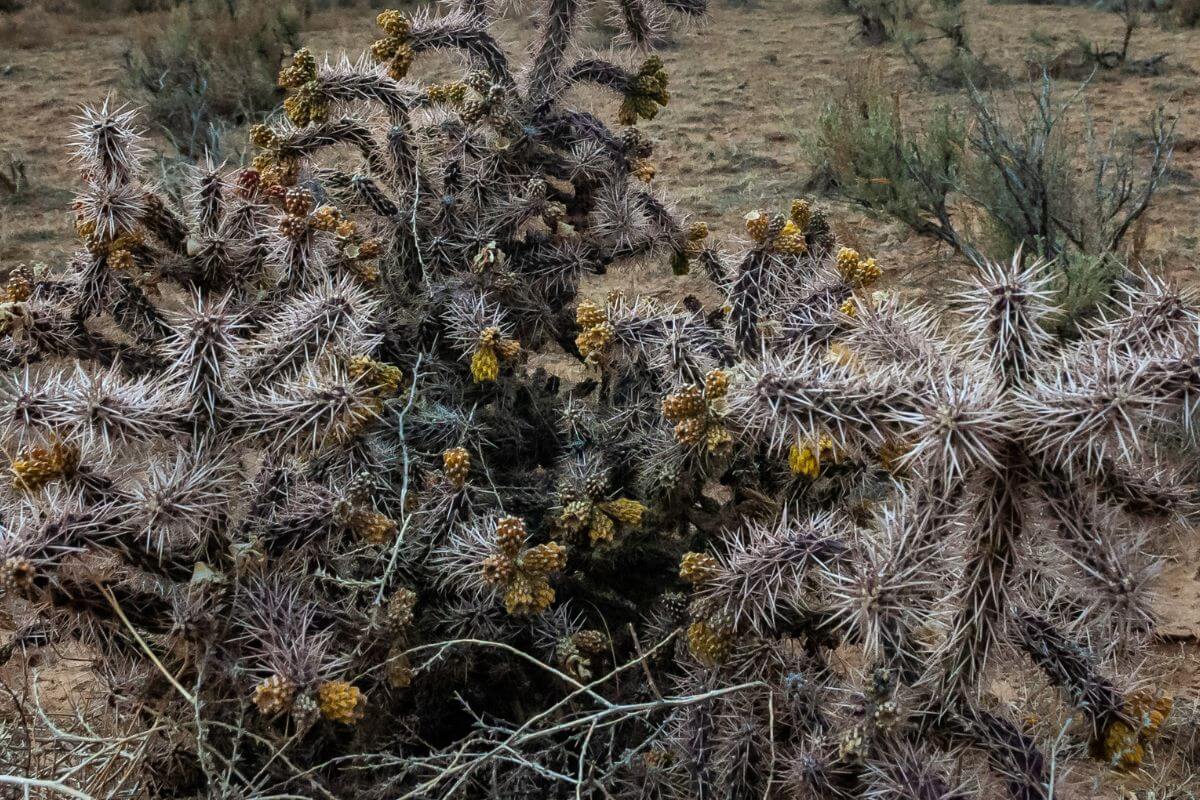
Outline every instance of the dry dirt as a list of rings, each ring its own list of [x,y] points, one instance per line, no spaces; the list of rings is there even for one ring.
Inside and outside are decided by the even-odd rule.
[[[742,214],[757,206],[785,207],[792,196],[804,195],[813,170],[809,145],[818,112],[847,77],[873,61],[883,70],[906,116],[915,119],[955,97],[921,86],[908,62],[894,49],[865,47],[857,38],[854,18],[834,10],[831,0],[753,0],[747,5],[714,0],[711,21],[677,35],[664,55],[672,81],[670,106],[646,127],[657,143],[658,185],[694,217],[707,220],[718,235],[737,236]],[[128,20],[73,20],[42,14],[14,21],[0,16],[0,170],[7,168],[7,153],[24,162],[31,186],[26,196],[6,205],[0,196],[0,269],[25,261],[61,262],[73,245],[69,204],[76,177],[69,162],[70,113],[81,104],[119,93],[123,53],[129,45]],[[1150,210],[1144,260],[1147,266],[1190,286],[1200,286],[1200,273],[1193,265],[1200,239],[1194,224],[1200,176],[1200,135],[1196,128],[1200,103],[1200,30],[1165,30],[1152,21],[1134,37],[1133,57],[1169,53],[1162,74],[1150,76],[1113,72],[1096,75],[1086,95],[1099,130],[1118,124],[1138,127],[1159,104],[1179,116],[1179,137],[1169,183]],[[1085,7],[994,5],[968,0],[969,30],[978,50],[1014,75],[1026,75],[1025,59],[1036,51],[1063,51],[1080,35],[1102,44],[1117,44],[1121,30],[1117,16]],[[1152,657],[1180,700],[1200,700],[1200,533],[1185,529],[1169,548],[1180,555],[1167,563],[1160,581],[1160,644]],[[844,239],[880,260],[888,286],[936,301],[962,268],[950,252],[886,219],[875,217],[831,198],[822,198]],[[374,38],[373,12],[358,9],[318,13],[305,36],[315,51],[359,51]],[[662,264],[649,273],[641,265],[604,276],[603,284],[672,299],[703,289],[699,276],[673,278]],[[1109,779],[1075,796],[1119,797],[1119,786]],[[522,25],[506,20],[499,29],[513,41],[520,41]],[[87,682],[72,666],[60,678],[60,683]],[[616,104],[598,97],[598,108],[613,117]],[[148,17],[135,24],[154,25],[162,18]],[[11,679],[20,665],[10,664],[4,677]]]
[[[956,98],[921,85],[914,70],[895,48],[864,46],[857,37],[854,17],[832,10],[833,0],[714,0],[710,22],[679,34],[664,54],[672,80],[672,104],[655,120],[643,124],[657,141],[658,185],[692,215],[707,220],[718,233],[737,234],[744,211],[759,205],[781,206],[803,193],[813,173],[809,144],[820,108],[846,79],[874,60],[885,73],[906,116],[914,119]],[[58,15],[23,13],[30,21],[0,19],[0,169],[6,168],[9,153],[25,162],[32,187],[27,198],[0,208],[0,261],[59,260],[70,246],[70,218],[65,207],[75,184],[66,142],[70,130],[66,112],[111,93],[119,96],[129,21],[64,19]],[[1161,75],[1140,75],[1114,71],[1096,74],[1086,96],[1100,131],[1117,124],[1139,130],[1150,112],[1161,104],[1181,119],[1171,180],[1151,210],[1145,262],[1191,285],[1200,281],[1192,265],[1200,240],[1192,226],[1193,199],[1200,187],[1200,136],[1194,127],[1200,105],[1200,30],[1166,30],[1152,19],[1134,35],[1133,57],[1169,54]],[[967,0],[970,35],[981,53],[1019,79],[1015,92],[1025,84],[1026,60],[1036,53],[1062,53],[1081,35],[1105,47],[1118,43],[1122,28],[1116,15],[1083,7],[997,5]],[[891,285],[935,290],[957,270],[950,252],[888,220],[869,216],[829,198],[843,235],[881,258]],[[317,52],[359,51],[374,38],[373,13],[362,8],[316,14],[304,37]],[[515,43],[525,38],[525,25],[505,20],[499,30]],[[134,25],[146,27],[161,23],[162,15],[143,15]],[[678,295],[681,281],[666,280],[659,290]],[[1075,85],[1063,80],[1063,93]]]

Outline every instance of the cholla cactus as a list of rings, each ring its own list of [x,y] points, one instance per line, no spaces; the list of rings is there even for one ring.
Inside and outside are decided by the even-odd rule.
[[[1093,753],[1117,769],[1145,766],[1172,704],[1113,668],[1151,625],[1147,523],[1189,510],[1192,491],[1173,475],[1155,438],[1188,414],[1199,388],[1192,302],[1149,279],[1122,310],[1073,343],[1052,340],[1042,323],[1052,312],[1035,267],[992,266],[972,289],[965,329],[943,334],[934,315],[872,290],[881,266],[838,242],[822,210],[797,199],[785,213],[751,212],[742,251],[730,254],[704,224],[681,220],[653,190],[653,145],[636,121],[654,117],[669,98],[663,61],[642,52],[623,65],[574,53],[586,3],[543,0],[531,60],[519,73],[489,28],[490,4],[465,1],[444,14],[383,12],[368,58],[327,60],[303,49],[283,68],[284,114],[251,131],[255,160],[240,172],[201,164],[178,205],[147,180],[133,114],[108,104],[85,113],[76,133],[83,189],[74,207],[80,246],[67,265],[11,272],[2,294],[0,417],[8,479],[0,483],[0,594],[22,621],[21,647],[72,637],[92,648],[111,701],[135,730],[117,749],[147,754],[133,792],[163,795],[762,797],[785,790],[812,797],[984,797],[1000,778],[1018,798],[1049,795],[1045,744],[982,700],[988,672],[1028,657],[1079,714]],[[728,303],[580,295],[583,279],[629,257],[681,273],[698,264]],[[703,0],[610,0],[624,43],[649,48],[671,15],[698,16]],[[96,739],[56,729],[46,736],[71,751],[38,774],[97,797],[111,789],[84,786]],[[420,83],[421,57],[436,50],[463,58],[458,79]],[[579,83],[615,91],[592,113],[567,104]],[[545,367],[555,346],[578,361],[579,373]]]
[[[2,434],[8,459],[0,553],[4,596],[23,597],[112,660],[140,656],[126,619],[218,723],[238,719],[237,702],[257,708],[265,725],[292,725],[320,737],[316,718],[388,727],[361,698],[396,689],[392,664],[417,664],[403,650],[434,634],[453,598],[431,597],[430,630],[412,613],[416,592],[438,591],[425,562],[462,530],[532,493],[533,450],[541,446],[551,462],[567,452],[557,433],[561,400],[526,372],[520,354],[556,335],[581,278],[618,258],[685,249],[685,228],[645,185],[653,149],[645,135],[611,130],[598,116],[567,106],[563,94],[576,84],[600,83],[621,95],[604,116],[650,118],[667,99],[665,69],[653,56],[631,71],[602,59],[572,60],[578,2],[553,0],[532,71],[517,75],[479,7],[435,15],[383,11],[369,60],[327,60],[304,48],[280,72],[285,115],[253,129],[254,164],[238,172],[202,164],[180,205],[161,195],[142,169],[143,147],[133,111],[108,104],[87,111],[77,126],[76,151],[84,186],[73,207],[81,246],[65,268],[11,270],[4,288]],[[534,614],[553,603],[549,577],[566,566],[563,547],[520,541],[499,548],[512,567],[500,590],[511,614]],[[628,492],[590,494],[582,530],[596,540],[641,525],[646,508]],[[460,52],[468,62],[460,80],[423,86],[410,81],[424,53]],[[668,13],[697,14],[697,5],[652,1],[630,18],[630,40],[648,46]],[[149,681],[131,704],[163,710]],[[265,761],[232,767],[241,776],[253,775]],[[190,710],[172,716],[185,727],[195,720]],[[347,144],[360,160],[333,155]]]
[[[714,369],[705,376],[703,385],[688,385],[664,398],[662,404],[663,415],[673,426],[674,437],[682,444],[701,447],[706,453],[715,454],[728,449],[732,439],[722,420],[725,410],[725,401],[728,388],[728,375],[720,369]]]
[[[1041,325],[1051,312],[1039,276],[1040,264],[1025,269],[1015,264],[993,266],[968,293],[965,311],[970,335],[957,341],[937,338],[926,316],[909,314],[890,298],[876,298],[845,326],[839,338],[854,356],[849,362],[790,349],[767,353],[732,390],[731,418],[778,451],[791,441],[829,434],[839,444],[877,453],[890,442],[904,441],[910,495],[896,535],[860,578],[837,567],[829,577],[846,584],[845,606],[830,609],[835,617],[854,611],[856,633],[869,633],[880,646],[875,651],[914,682],[931,686],[945,720],[964,713],[975,741],[988,748],[1009,735],[968,709],[987,667],[1010,640],[1025,650],[1092,723],[1092,737],[1104,753],[1135,748],[1123,695],[1056,626],[1022,608],[1048,597],[1056,617],[1075,627],[1100,629],[1115,643],[1146,630],[1150,612],[1145,579],[1115,542],[1091,525],[1108,518],[1090,510],[1102,502],[1140,519],[1189,509],[1189,493],[1156,464],[1145,444],[1145,430],[1175,408],[1186,408],[1193,377],[1187,356],[1196,346],[1192,311],[1155,283],[1134,296],[1129,317],[1102,324],[1084,341],[1066,346],[1052,343]],[[1079,566],[1079,583],[1029,594],[1017,581],[1026,559],[1039,560],[1027,532],[1039,513],[1032,504],[1039,493],[1061,539],[1061,547]],[[934,604],[903,586],[918,576],[955,603],[948,625],[940,632]],[[843,276],[876,271],[844,248],[836,257]],[[1022,759],[1022,785],[1044,784],[1043,761]],[[955,580],[932,557],[961,565]],[[743,609],[757,593],[744,591],[732,596]],[[925,675],[916,665],[932,660],[938,667]]]
[[[554,601],[555,593],[550,584],[550,576],[566,567],[566,548],[554,542],[528,547],[526,543],[527,534],[523,520],[506,516],[496,523],[495,538],[495,552],[482,561],[481,568],[483,581],[501,590],[506,611],[512,615],[537,614],[547,609]]]

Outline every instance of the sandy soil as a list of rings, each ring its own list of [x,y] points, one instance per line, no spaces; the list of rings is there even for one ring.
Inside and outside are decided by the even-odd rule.
[[[693,215],[708,220],[717,232],[738,233],[744,211],[759,205],[784,206],[792,196],[804,194],[813,170],[808,146],[819,110],[846,78],[870,59],[879,62],[905,114],[915,119],[955,97],[921,86],[908,62],[893,48],[863,46],[852,16],[833,12],[829,0],[754,0],[748,6],[713,0],[712,20],[679,34],[665,56],[672,79],[672,103],[657,119],[644,125],[657,141],[658,185]],[[0,210],[0,261],[55,260],[69,247],[69,217],[64,207],[74,182],[66,145],[69,130],[62,111],[119,91],[123,52],[130,46],[125,25],[103,20],[74,23],[35,41],[34,47],[8,45],[0,26],[0,165],[9,152],[25,161],[33,189],[28,198]],[[1200,31],[1164,30],[1152,20],[1134,35],[1134,57],[1169,53],[1161,75],[1145,76],[1114,71],[1096,75],[1086,97],[1101,132],[1116,124],[1138,128],[1159,104],[1180,117],[1179,138],[1169,184],[1151,209],[1146,261],[1189,284],[1200,282],[1192,266],[1200,240],[1192,228],[1192,202],[1200,185],[1200,137],[1195,127],[1200,101]],[[980,52],[1023,82],[1029,57],[1066,50],[1079,35],[1104,45],[1116,44],[1122,31],[1116,15],[1083,7],[998,5],[968,0],[970,33]],[[951,254],[890,221],[871,217],[830,199],[841,228],[864,249],[880,254],[891,284],[934,288],[955,271]],[[375,37],[371,12],[360,9],[318,13],[305,36],[316,51],[359,51]],[[499,29],[515,42],[525,34],[521,25],[506,23]]]

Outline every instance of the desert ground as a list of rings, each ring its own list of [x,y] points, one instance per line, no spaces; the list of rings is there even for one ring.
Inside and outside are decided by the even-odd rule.
[[[791,197],[810,197],[828,210],[842,238],[881,261],[886,287],[938,303],[965,267],[951,250],[833,196],[822,195],[811,145],[817,115],[847,77],[870,67],[883,70],[906,118],[916,123],[941,104],[958,102],[957,96],[924,85],[896,47],[869,47],[859,38],[856,19],[827,0],[713,0],[710,20],[676,34],[664,57],[671,77],[672,103],[646,127],[656,144],[657,187],[722,238],[741,235],[743,214],[757,207],[785,208]],[[0,21],[0,171],[20,162],[29,181],[21,197],[0,197],[0,268],[27,262],[57,263],[68,257],[74,240],[69,206],[76,178],[69,151],[70,114],[77,106],[112,95],[120,100],[131,26],[154,26],[162,15],[145,15],[135,19],[89,18],[32,8]],[[1132,41],[1135,57],[1167,54],[1157,75],[1105,70],[1094,75],[1084,97],[1099,131],[1138,126],[1160,104],[1178,118],[1178,138],[1167,185],[1154,200],[1140,257],[1145,268],[1200,289],[1200,232],[1196,225],[1200,169],[1200,29],[1173,29],[1149,19]],[[975,0],[968,2],[970,34],[977,48],[1016,79],[1011,92],[1023,91],[1029,79],[1029,64],[1066,49],[1080,36],[1102,43],[1119,41],[1122,26],[1116,15],[1084,6],[995,5]],[[1200,702],[1200,530],[1179,529],[1178,557],[1166,564],[1158,586],[1160,621],[1156,645],[1148,658],[1159,665],[1180,701]],[[316,53],[360,52],[373,38],[373,11],[360,7],[317,12],[309,21],[303,39]],[[628,270],[597,278],[596,289],[620,287],[672,301],[699,290],[699,279],[672,276],[665,265],[651,277]],[[1138,777],[1080,777],[1078,797],[1123,797],[1140,786]],[[48,690],[67,697],[87,683],[86,663],[66,661]],[[10,682],[31,666],[17,657],[4,668]],[[234,142],[225,156],[233,161],[244,155]],[[501,26],[515,38],[518,25]],[[1064,92],[1077,82],[1063,77]],[[612,102],[597,95],[597,107]]]
[[[956,96],[924,86],[898,48],[863,44],[856,19],[827,0],[714,0],[709,21],[676,34],[664,55],[671,78],[672,104],[646,126],[656,143],[657,186],[695,218],[706,220],[719,236],[741,234],[741,216],[753,207],[785,205],[791,197],[812,195],[814,178],[811,143],[819,110],[850,77],[872,67],[882,70],[905,117],[916,123],[938,106],[956,102]],[[140,15],[132,21],[41,13],[31,8],[0,25],[0,75],[0,160],[17,159],[24,163],[30,187],[26,197],[0,207],[0,257],[5,263],[63,258],[70,246],[70,217],[66,210],[75,177],[68,150],[69,124],[64,112],[109,95],[119,98],[131,26],[151,27],[162,22],[162,15]],[[1140,133],[1149,114],[1161,105],[1180,119],[1169,183],[1151,208],[1143,258],[1146,264],[1186,285],[1200,281],[1193,267],[1200,241],[1193,228],[1194,199],[1200,186],[1200,138],[1195,125],[1200,106],[1200,37],[1194,30],[1165,28],[1150,18],[1134,35],[1131,55],[1140,59],[1166,53],[1159,75],[1103,70],[1094,75],[1084,97],[1101,138],[1115,126]],[[1123,29],[1117,15],[1088,7],[988,3],[983,0],[967,0],[970,36],[987,58],[1016,79],[1010,93],[1029,89],[1030,66],[1066,52],[1079,36],[1106,47],[1118,44]],[[888,220],[867,216],[833,197],[818,198],[833,210],[841,235],[867,252],[886,254],[882,262],[889,285],[920,290],[940,286],[957,272],[952,253]],[[373,39],[373,12],[360,7],[317,12],[307,23],[303,42],[319,53],[359,53]],[[668,280],[654,291],[678,295],[681,281]],[[1074,90],[1077,79],[1056,80],[1063,95]],[[520,25],[501,25],[516,42]]]

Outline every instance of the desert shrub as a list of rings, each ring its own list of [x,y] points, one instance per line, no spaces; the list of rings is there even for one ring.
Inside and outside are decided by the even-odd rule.
[[[1174,0],[1170,10],[1173,18],[1176,23],[1185,27],[1194,27],[1200,24],[1200,3],[1195,0]]]
[[[1099,313],[1108,310],[1115,296],[1121,297],[1123,285],[1132,278],[1123,260],[1111,253],[1097,255],[1068,250],[1057,262],[1048,282],[1048,287],[1056,301],[1057,309],[1046,318],[1047,329],[1068,337],[1079,336],[1080,326],[1087,323]]]
[[[859,203],[894,217],[916,232],[944,241],[975,261],[1015,250],[1052,260],[1070,255],[1077,264],[1107,265],[1150,204],[1166,173],[1174,138],[1174,123],[1160,110],[1149,119],[1148,132],[1140,145],[1119,129],[1102,141],[1079,106],[1082,88],[1064,101],[1057,99],[1047,78],[1028,96],[1018,96],[1006,111],[997,98],[972,89],[966,109],[943,107],[918,127],[905,126],[897,100],[887,94],[877,72],[869,71],[848,84],[844,94],[827,105],[819,121],[815,150],[840,192]],[[1097,278],[1110,272],[1099,268]]]
[[[127,55],[127,84],[145,105],[147,118],[165,133],[181,153],[194,158],[218,148],[221,129],[262,118],[277,105],[281,95],[274,78],[285,55],[297,47],[303,9],[289,0],[250,2],[243,0],[198,0],[175,9],[164,26],[157,22],[139,27],[132,50]]]
[[[905,0],[842,0],[838,4],[841,10],[852,13],[857,17],[860,36],[869,44],[878,45],[895,38],[901,30],[905,18],[909,15],[913,4]]]
[[[1104,69],[1120,69],[1145,74],[1159,74],[1169,53],[1161,53],[1138,59],[1132,57],[1131,49],[1135,32],[1144,25],[1148,4],[1139,0],[1115,0],[1107,7],[1121,18],[1122,33],[1119,45],[1100,45],[1080,36],[1077,43],[1078,49],[1089,64]]]
[[[869,44],[876,45],[895,41],[925,81],[936,89],[954,89],[969,85],[984,87],[1006,83],[1008,78],[1002,69],[985,61],[971,48],[966,15],[961,0],[847,0],[844,8],[857,16],[860,36]]]
[[[1077,5],[1087,5],[1095,10],[1112,12],[1120,18],[1122,27],[1119,43],[1097,43],[1077,33],[1074,47],[1056,56],[1054,60],[1065,65],[1073,65],[1073,70],[1082,71],[1085,76],[1089,69],[1120,69],[1147,74],[1158,74],[1168,54],[1162,53],[1138,59],[1132,58],[1131,49],[1135,32],[1144,26],[1148,15],[1157,15],[1165,21],[1164,13],[1170,9],[1171,3],[1154,0],[1103,0],[1099,2],[1087,2],[1083,0],[1044,0],[1037,2],[1030,0],[988,0],[993,3],[1072,6]]]
[[[80,248],[62,271],[14,270],[5,286],[0,417],[9,477],[0,488],[0,591],[19,624],[5,655],[77,638],[95,653],[100,719],[44,717],[34,695],[1,741],[12,785],[109,797],[753,798],[780,788],[804,797],[981,797],[1049,798],[1063,753],[1138,769],[1171,707],[1140,674],[1115,673],[1112,661],[1150,635],[1148,533],[1194,497],[1147,435],[1147,424],[1178,430],[1200,380],[1195,302],[1152,279],[1130,289],[1123,311],[1070,344],[1051,340],[1042,323],[1052,313],[1040,264],[983,264],[963,302],[961,322],[942,330],[934,314],[873,290],[881,264],[838,243],[827,215],[804,200],[747,214],[743,241],[729,246],[674,211],[654,188],[654,146],[637,124],[668,104],[667,73],[655,55],[622,63],[573,54],[583,3],[547,0],[528,69],[518,75],[480,15],[383,12],[370,60],[319,62],[304,49],[281,71],[286,117],[251,129],[258,155],[248,169],[198,168],[182,204],[164,198],[144,175],[133,114],[110,105],[88,110],[75,140],[84,184],[74,205]],[[990,669],[1039,667],[1080,725],[1041,732],[980,697]],[[643,273],[700,270],[726,298],[713,308],[589,290],[585,278],[621,263]],[[414,69],[431,50],[462,55],[462,81],[420,83]],[[616,98],[594,113],[569,104],[577,84],[597,84]],[[702,3],[663,0],[628,17],[702,12]]]
[[[816,146],[820,162],[828,168],[838,189],[864,205],[888,213],[923,235],[932,235],[957,246],[956,232],[941,220],[950,218],[949,202],[960,181],[967,135],[964,120],[947,109],[939,110],[921,131],[911,134],[902,123],[898,97],[885,94],[879,73],[870,67],[846,82],[843,93],[827,105],[819,121]]]

